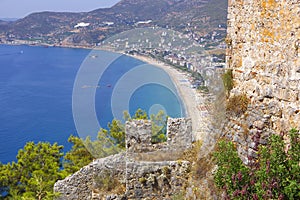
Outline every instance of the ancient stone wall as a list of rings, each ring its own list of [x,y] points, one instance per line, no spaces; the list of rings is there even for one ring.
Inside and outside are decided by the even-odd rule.
[[[136,120],[127,122],[125,127],[126,137],[126,144],[127,156],[128,160],[141,161],[170,161],[177,160],[180,156],[183,151],[191,147],[193,140],[192,127],[192,123],[190,118],[169,118],[167,122],[167,142],[164,143],[154,144],[151,142],[152,134],[152,128],[151,121],[145,120]]]
[[[175,119],[169,118],[167,125],[167,135],[168,141],[160,144],[151,144],[152,130],[151,120],[135,120],[127,122],[125,127],[126,137],[126,152],[96,160],[87,166],[84,167],[79,171],[63,180],[57,182],[54,187],[54,191],[62,193],[59,199],[70,200],[111,199],[170,199],[170,195],[177,193],[188,180],[187,180],[191,165],[189,161],[177,161],[184,150],[191,147],[192,143],[192,132],[191,119]],[[113,177],[112,181],[116,178],[120,184],[124,185],[126,190],[123,194],[115,194],[111,192],[103,192],[103,188],[99,188],[99,179],[108,177]]]
[[[109,171],[112,175],[113,174],[122,182],[125,178],[125,169],[126,157],[125,153],[121,153],[104,158],[98,159],[94,161],[88,165],[82,168],[74,174],[69,176],[63,180],[56,182],[54,186],[54,191],[58,192],[62,195],[57,200],[91,200],[95,189],[97,189],[95,186],[96,182],[95,178],[99,176],[103,172]]]
[[[170,199],[171,194],[175,194],[188,182],[187,178],[190,171],[191,164],[187,161],[178,161],[179,158],[184,150],[191,147],[193,138],[192,137],[192,130],[191,119],[179,118],[177,119],[169,118],[167,124],[167,142],[159,144],[152,144],[151,142],[152,132],[151,121],[139,120],[130,121],[126,123],[126,146],[127,150],[126,169],[126,197],[129,199]]]
[[[240,152],[245,155],[250,153],[255,150],[256,143],[265,143],[268,135],[275,133],[286,133],[291,127],[300,128],[300,18],[300,4],[299,0],[229,0],[228,17],[228,34],[226,40],[228,46],[227,51],[227,69],[233,69],[234,87],[230,94],[232,96],[244,93],[250,100],[250,104],[246,113],[241,116],[230,116],[230,121],[226,130],[228,135],[234,140],[240,143]]]
[[[152,134],[152,126],[151,121],[147,120],[133,120],[135,121],[130,121],[126,122],[125,131],[126,135],[125,137],[126,147],[127,153],[140,153],[152,151],[154,150],[151,142]]]
[[[191,169],[191,163],[187,161],[173,161],[151,162],[140,162],[131,162],[127,163],[127,173],[126,194],[127,199],[155,199],[159,200],[162,199],[166,200],[168,199],[172,199],[171,196],[178,193],[180,191],[188,184],[188,175]]]
[[[186,148],[190,148],[193,140],[194,140],[192,133],[192,123],[191,119],[183,118],[168,118],[168,124],[167,137],[167,141],[170,151],[171,149],[178,150],[176,149],[181,149],[185,150]]]

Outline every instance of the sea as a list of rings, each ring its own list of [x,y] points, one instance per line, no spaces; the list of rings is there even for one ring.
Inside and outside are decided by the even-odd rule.
[[[129,56],[106,51],[70,48],[34,46],[21,45],[17,46],[9,45],[0,45],[0,163],[14,162],[19,149],[23,148],[27,142],[32,141],[36,143],[40,141],[60,144],[64,146],[65,152],[70,150],[71,145],[67,140],[71,134],[84,138],[88,136],[95,138],[100,128],[107,128],[107,124],[114,118],[122,120],[122,112],[126,110],[133,114],[139,107],[151,114],[155,114],[161,109],[170,117],[185,117],[184,106],[170,77],[161,69]]]

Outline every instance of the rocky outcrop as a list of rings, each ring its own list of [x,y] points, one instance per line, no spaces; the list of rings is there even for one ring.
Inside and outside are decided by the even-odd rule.
[[[151,141],[152,134],[151,127],[151,121],[137,120],[126,123],[126,145],[127,149],[126,176],[126,196],[130,199],[169,199],[170,196],[181,190],[183,185],[187,183],[187,178],[190,171],[191,163],[187,161],[177,161],[181,155],[181,153],[192,145],[192,130],[191,119],[186,119],[182,118],[178,119],[169,118],[167,124],[167,142],[163,144],[152,144]]]
[[[54,191],[58,192],[62,195],[57,199],[62,200],[77,200],[92,199],[93,194],[93,190],[98,189],[95,187],[97,179],[96,179],[102,172],[106,172],[108,171],[116,177],[121,181],[125,179],[125,170],[126,156],[124,152],[119,154],[113,155],[108,157],[96,160],[79,170],[79,171],[63,180],[56,182],[54,186]]]
[[[192,132],[192,123],[191,119],[187,119],[183,118],[177,119],[169,118],[168,121],[167,139],[167,143],[169,147],[169,150],[173,150],[178,151],[176,150],[181,149],[185,150],[186,148],[190,148],[193,141],[194,140]]]
[[[255,0],[230,0],[228,11],[228,33],[226,41],[228,46],[227,53],[227,68],[232,69],[233,73],[234,87],[229,95],[232,96],[244,93],[251,100],[247,110],[243,116],[230,116],[230,121],[227,126],[226,133],[233,140],[240,144],[239,151],[244,156],[245,162],[248,155],[255,156],[255,152],[258,144],[265,143],[270,134],[279,133],[286,133],[291,127],[300,128],[300,29],[300,6],[298,0],[292,0],[288,1],[282,0],[265,0],[261,1]]]
[[[183,189],[188,183],[188,174],[191,169],[191,163],[187,161],[166,161],[162,162],[127,162],[127,177],[126,190],[127,188],[126,197],[129,199],[171,199],[171,196],[177,193]]]
[[[152,136],[152,130],[151,121],[147,120],[135,120],[127,122],[125,127],[126,137],[126,151],[121,153],[104,158],[95,160],[89,165],[84,167],[79,171],[63,180],[57,182],[54,187],[54,191],[61,193],[60,199],[68,200],[113,199],[170,199],[171,195],[176,193],[181,190],[183,186],[187,184],[188,174],[190,171],[191,163],[187,161],[180,161],[178,160],[184,150],[191,147],[192,143],[192,132],[191,119],[183,119],[185,118],[175,119],[169,118],[167,125],[167,142],[159,144],[152,144],[151,140]],[[121,188],[124,184],[124,191],[120,191],[116,194],[114,188]],[[105,188],[112,188],[112,190],[105,190]]]

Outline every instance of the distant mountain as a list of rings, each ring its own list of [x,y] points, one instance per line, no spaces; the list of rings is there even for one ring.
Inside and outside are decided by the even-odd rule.
[[[0,21],[8,21],[9,22],[18,20],[18,18],[0,18]]]
[[[2,41],[13,40],[28,40],[51,44],[74,45],[81,45],[90,46],[100,42],[111,35],[137,27],[157,26],[170,28],[179,31],[201,36],[219,29],[221,24],[223,28],[226,26],[227,12],[227,1],[223,0],[131,0],[123,0],[110,8],[98,9],[90,12],[74,13],[65,13],[47,12],[33,13],[22,19],[8,23],[0,21],[0,38]],[[85,26],[80,26],[80,22],[84,22]]]

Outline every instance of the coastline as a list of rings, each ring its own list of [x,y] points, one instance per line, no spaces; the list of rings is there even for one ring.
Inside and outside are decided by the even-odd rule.
[[[0,45],[15,46],[24,46],[22,45],[26,46],[35,47],[39,47],[52,48],[50,47],[57,48],[63,48],[78,49],[82,49],[93,50],[98,48],[96,47],[88,46],[84,46],[68,45],[59,45],[43,43],[36,44],[32,44],[23,42],[15,43],[10,43],[0,42]]]
[[[184,105],[185,111],[188,117],[192,119],[192,123],[194,139],[199,140],[203,139],[203,135],[204,131],[203,129],[207,124],[205,119],[208,117],[208,113],[207,109],[199,109],[205,107],[205,97],[198,92],[192,88],[190,82],[188,81],[188,77],[187,73],[181,72],[175,68],[162,62],[152,58],[140,55],[132,55],[124,54],[130,56],[136,59],[138,59],[147,63],[158,67],[162,69],[167,72],[175,85],[177,90]]]
[[[122,54],[128,56],[135,58],[160,68],[164,70],[170,77],[175,86],[182,101],[187,118],[188,117],[192,119],[193,134],[195,140],[203,140],[204,134],[207,130],[208,121],[208,112],[205,95],[202,94],[196,91],[196,89],[191,88],[191,84],[188,80],[188,74],[180,71],[172,66],[169,65],[153,58],[141,55],[130,55],[123,52],[114,51],[113,49],[104,49],[100,47],[96,47],[92,48],[93,47],[71,46],[59,46],[45,45],[45,46],[50,47],[61,48],[87,49],[94,50],[100,50],[109,51]],[[22,45],[42,47],[44,46],[43,44],[36,45],[24,44],[9,44],[1,43],[1,45],[10,45],[17,46]]]

